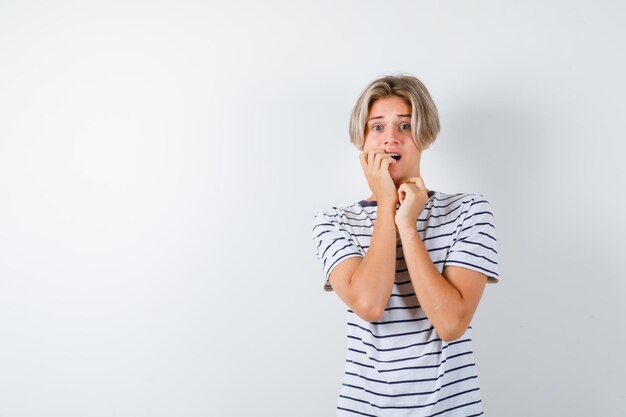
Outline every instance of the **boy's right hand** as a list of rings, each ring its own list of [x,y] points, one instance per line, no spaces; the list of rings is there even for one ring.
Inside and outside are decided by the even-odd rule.
[[[363,171],[365,175],[369,186],[377,200],[379,206],[387,204],[391,205],[395,208],[398,202],[398,192],[389,172],[389,166],[394,159],[381,148],[362,152],[360,153],[359,157]]]

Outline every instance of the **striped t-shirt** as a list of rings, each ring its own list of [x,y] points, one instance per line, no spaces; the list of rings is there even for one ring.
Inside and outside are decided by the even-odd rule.
[[[472,326],[457,340],[446,342],[442,340],[420,306],[412,285],[403,254],[400,238],[397,236],[395,282],[383,316],[376,322],[367,322],[348,309],[347,314],[347,350],[346,366],[337,407],[337,416],[430,416],[465,417],[482,415],[483,411],[472,347]],[[445,265],[454,265],[478,271],[486,275],[490,284],[498,282],[497,248],[493,214],[489,202],[480,194],[448,194],[431,190],[416,226],[434,264],[441,274]],[[318,212],[314,217],[313,234],[317,257],[321,261],[325,277],[324,290],[333,291],[328,279],[331,272],[342,260],[352,257],[363,257],[369,248],[377,213],[377,202],[362,200],[352,205]]]

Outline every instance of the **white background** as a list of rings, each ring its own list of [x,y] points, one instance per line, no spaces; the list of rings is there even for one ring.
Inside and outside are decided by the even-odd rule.
[[[488,285],[474,320],[474,345],[485,412],[489,416],[626,416],[624,304],[624,172],[626,40],[625,8],[620,1],[271,1],[223,2],[161,1],[43,2],[0,1],[0,416],[231,416],[304,417],[333,416],[345,362],[344,308],[337,296],[322,291],[323,276],[311,238],[312,216],[319,210],[355,202],[370,195],[347,131],[350,111],[365,84],[380,76],[408,71],[427,85],[440,111],[442,131],[434,145],[422,155],[422,176],[430,190],[483,193],[492,203],[499,242],[500,284]]]

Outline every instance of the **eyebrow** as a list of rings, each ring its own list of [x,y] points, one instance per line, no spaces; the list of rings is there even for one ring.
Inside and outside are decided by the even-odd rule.
[[[367,122],[368,122],[375,119],[380,119],[384,117],[382,116],[376,116],[368,119]],[[411,114],[399,114],[396,116],[401,117],[411,117]]]

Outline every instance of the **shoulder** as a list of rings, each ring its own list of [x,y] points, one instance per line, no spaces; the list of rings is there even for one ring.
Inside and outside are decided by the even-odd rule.
[[[477,204],[486,200],[483,195],[479,194],[463,192],[450,193],[438,191],[436,191],[432,199],[427,203],[426,207],[433,216],[437,219],[445,218],[448,219],[462,217],[472,205]]]
[[[468,215],[477,215],[482,214],[493,215],[492,205],[490,201],[484,194],[474,193],[468,193],[464,195],[467,202],[467,209]]]
[[[461,199],[465,200],[484,199],[488,199],[485,195],[480,193],[464,192],[449,192],[435,191],[435,199],[440,201],[442,200]]]
[[[320,224],[329,223],[334,223],[338,225],[350,222],[367,211],[357,203],[353,204],[344,206],[334,206],[330,208],[316,211],[313,217],[313,223],[314,227]]]
[[[435,196],[435,202],[437,206],[451,207],[452,209],[461,207],[463,212],[470,209],[473,211],[478,210],[486,210],[491,211],[491,204],[489,199],[484,194],[478,193],[463,192],[451,193],[437,192]]]

